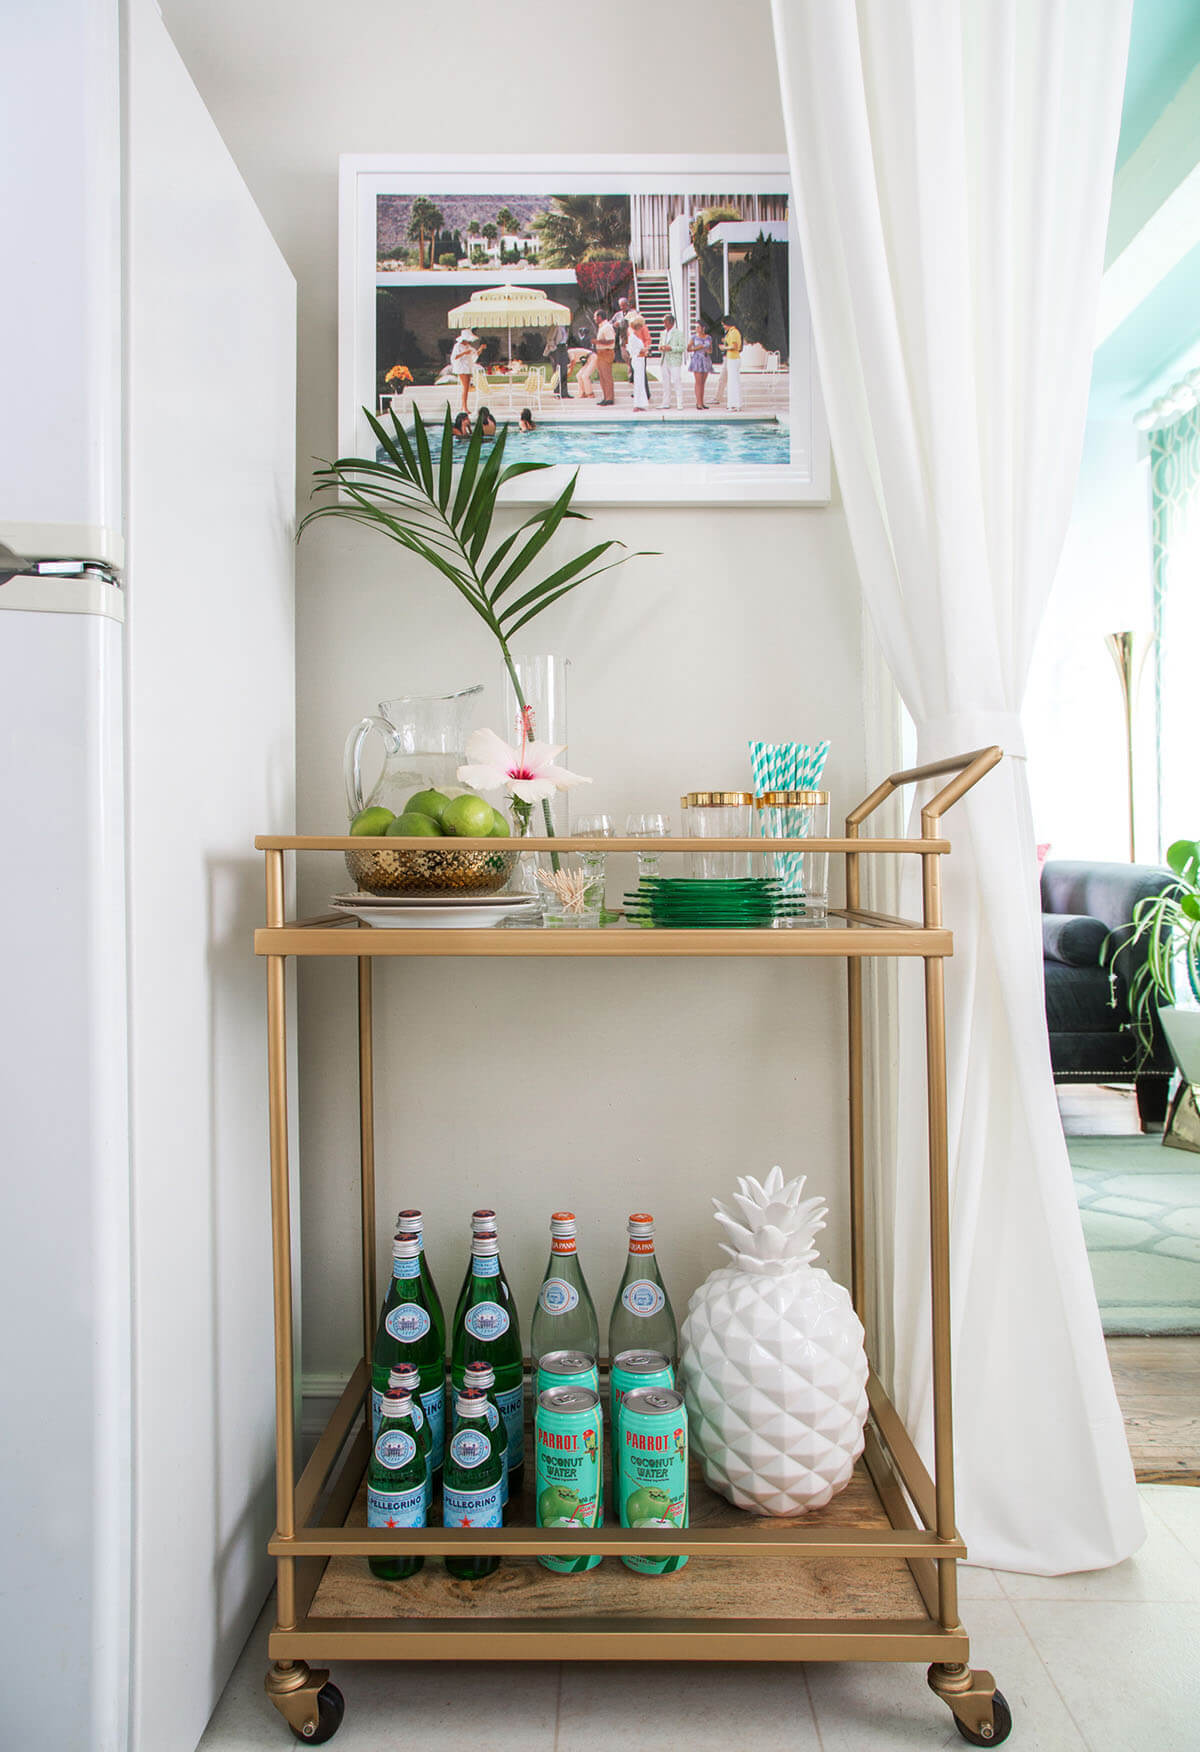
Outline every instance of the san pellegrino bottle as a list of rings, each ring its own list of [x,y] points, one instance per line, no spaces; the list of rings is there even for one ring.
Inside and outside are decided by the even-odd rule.
[[[488,1420],[488,1399],[480,1389],[468,1388],[455,1393],[454,1431],[447,1448],[443,1490],[443,1522],[445,1527],[497,1527],[502,1526],[500,1441],[493,1439]],[[445,1556],[446,1571],[460,1579],[479,1579],[494,1572],[500,1563],[497,1557]]]
[[[445,1360],[426,1298],[420,1271],[421,1244],[419,1234],[398,1234],[393,1241],[393,1274],[375,1341],[372,1360],[372,1396],[381,1398],[387,1389],[391,1369],[402,1362],[415,1364],[419,1372],[421,1406],[431,1428],[431,1470],[435,1480],[442,1467],[445,1431]]]
[[[483,1391],[488,1401],[488,1424],[495,1437],[498,1430],[503,1432],[503,1437],[500,1441],[502,1464],[501,1497],[502,1509],[507,1506],[509,1496],[507,1431],[504,1426],[496,1397],[494,1369],[490,1362],[474,1361],[466,1364],[464,1375],[466,1387]]]
[[[389,1389],[398,1388],[410,1394],[412,1401],[412,1416],[426,1466],[426,1511],[427,1515],[432,1502],[433,1483],[432,1466],[432,1434],[429,1420],[425,1417],[420,1398],[420,1372],[415,1364],[402,1363],[393,1367],[389,1373]]]
[[[653,1215],[635,1212],[628,1217],[628,1259],[610,1314],[608,1339],[610,1360],[626,1350],[654,1351],[666,1356],[673,1366],[678,1362],[678,1340],[676,1319],[660,1273],[655,1252]]]
[[[486,1234],[498,1233],[498,1229],[495,1210],[482,1208],[472,1212],[471,1225],[472,1240],[478,1234]],[[452,1333],[457,1331],[461,1323],[471,1282],[472,1272],[472,1257],[469,1252],[460,1291],[457,1299],[452,1327]],[[507,1288],[507,1283],[501,1262],[499,1275]]]
[[[403,1209],[397,1214],[395,1233],[416,1233],[421,1239],[421,1275],[430,1312],[441,1344],[443,1356],[446,1348],[446,1326],[444,1313],[424,1248],[422,1212],[415,1209]]]
[[[427,1518],[426,1462],[413,1420],[413,1401],[409,1392],[391,1387],[383,1394],[380,1427],[374,1440],[368,1470],[367,1527],[405,1528],[425,1526]],[[423,1556],[369,1557],[369,1569],[379,1578],[392,1581],[404,1580],[422,1570]]]
[[[454,1332],[451,1372],[453,1388],[460,1389],[466,1385],[465,1366],[471,1361],[487,1361],[495,1371],[496,1403],[504,1422],[508,1443],[508,1475],[510,1492],[519,1492],[523,1478],[524,1444],[524,1365],[518,1311],[514,1299],[499,1272],[498,1239],[494,1232],[474,1235],[472,1243],[472,1275],[462,1313]]]
[[[531,1328],[531,1351],[535,1371],[542,1356],[550,1351],[565,1350],[581,1352],[597,1360],[599,1355],[599,1332],[595,1308],[578,1258],[575,1215],[567,1210],[551,1214],[551,1252],[538,1297]]]

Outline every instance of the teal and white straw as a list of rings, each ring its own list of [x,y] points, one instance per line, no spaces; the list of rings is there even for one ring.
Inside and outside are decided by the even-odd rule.
[[[829,739],[813,744],[799,742],[769,743],[753,739],[749,743],[754,795],[759,798],[769,791],[811,790],[819,787],[830,745]],[[782,881],[783,892],[790,895],[803,894],[803,853],[789,852],[775,855],[776,870]],[[764,821],[762,837],[770,837]]]

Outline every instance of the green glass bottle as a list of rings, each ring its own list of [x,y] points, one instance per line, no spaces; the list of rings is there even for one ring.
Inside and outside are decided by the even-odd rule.
[[[426,1299],[441,1346],[444,1357],[446,1349],[446,1325],[443,1309],[424,1248],[422,1212],[415,1209],[403,1209],[397,1215],[395,1233],[414,1233],[421,1237],[422,1245],[420,1257],[422,1281],[425,1289]]]
[[[389,1388],[398,1388],[410,1394],[412,1401],[412,1416],[426,1465],[426,1512],[427,1516],[433,1500],[432,1433],[429,1420],[425,1417],[420,1398],[420,1373],[416,1364],[402,1363],[393,1367],[389,1373]]]
[[[627,1351],[651,1351],[661,1353],[674,1368],[678,1359],[678,1343],[676,1319],[657,1262],[654,1239],[654,1218],[650,1213],[639,1212],[630,1215],[627,1222],[628,1244],[627,1263],[611,1310],[608,1333],[610,1360]]]
[[[469,1253],[459,1294],[456,1302],[454,1318],[451,1330],[452,1334],[458,1330],[464,1313],[472,1275],[472,1257]],[[472,1240],[476,1234],[498,1233],[495,1210],[482,1208],[472,1212],[471,1225]],[[500,1277],[504,1281],[503,1269],[501,1264]]]
[[[452,1385],[456,1390],[464,1387],[466,1363],[486,1360],[495,1370],[496,1401],[508,1436],[508,1473],[510,1493],[519,1493],[523,1479],[524,1443],[524,1365],[517,1306],[500,1273],[497,1235],[493,1232],[474,1235],[472,1243],[472,1275],[462,1315],[455,1328],[451,1368]]]
[[[419,1370],[421,1407],[430,1425],[432,1474],[435,1481],[442,1467],[445,1430],[445,1361],[429,1309],[420,1272],[420,1235],[409,1233],[397,1235],[393,1241],[393,1275],[379,1325],[372,1356],[372,1390],[382,1398],[387,1389],[391,1368],[403,1362],[414,1363]]]
[[[506,1509],[509,1499],[507,1437],[496,1396],[494,1368],[490,1362],[474,1361],[466,1364],[464,1374],[465,1386],[483,1391],[489,1402],[488,1417],[489,1426],[495,1438],[497,1431],[503,1431],[503,1439],[500,1443],[502,1463],[501,1499],[502,1509]]]
[[[502,1526],[500,1441],[494,1441],[487,1417],[488,1399],[479,1389],[464,1389],[455,1393],[454,1432],[447,1447],[443,1491],[443,1523],[445,1527],[497,1527]],[[458,1579],[475,1580],[491,1574],[500,1566],[498,1557],[444,1557],[446,1570]]]
[[[533,1316],[531,1328],[531,1352],[535,1370],[543,1355],[553,1351],[576,1351],[597,1360],[599,1356],[598,1322],[594,1305],[578,1258],[575,1215],[568,1211],[559,1211],[551,1216],[551,1252]]]
[[[383,1395],[379,1432],[374,1441],[368,1468],[367,1526],[392,1529],[425,1526],[427,1517],[426,1462],[413,1420],[413,1400],[408,1392],[390,1387]],[[369,1557],[370,1572],[384,1580],[399,1581],[416,1574],[423,1566],[423,1556],[401,1556]]]

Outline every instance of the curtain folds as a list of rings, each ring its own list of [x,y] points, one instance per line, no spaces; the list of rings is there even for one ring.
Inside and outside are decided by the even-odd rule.
[[[1115,1400],[1055,1101],[1044,1021],[1039,902],[1020,713],[1032,649],[1067,527],[1083,432],[1111,177],[1119,123],[1131,0],[772,0],[795,207],[835,460],[868,612],[917,732],[920,761],[999,741],[1009,757],[951,815],[944,905],[957,948],[947,970],[958,1520],[976,1562],[1052,1574],[1116,1563],[1139,1545],[1143,1531],[1120,1413]],[[887,1213],[880,1316],[897,1404],[928,1458],[931,1429],[923,1049],[918,968],[902,975],[897,1160],[874,1164],[877,1210]]]

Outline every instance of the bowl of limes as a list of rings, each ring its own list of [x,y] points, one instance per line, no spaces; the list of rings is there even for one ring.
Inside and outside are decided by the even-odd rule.
[[[362,848],[345,853],[347,869],[359,889],[372,894],[419,895],[448,892],[483,895],[496,893],[510,877],[520,852],[503,848],[500,843],[509,837],[508,821],[483,798],[469,791],[453,797],[434,789],[425,789],[410,797],[399,815],[380,805],[367,807],[354,816],[349,829],[351,836],[423,838],[430,842],[427,850]],[[498,842],[495,850],[456,848],[454,840],[463,838],[492,838]]]

